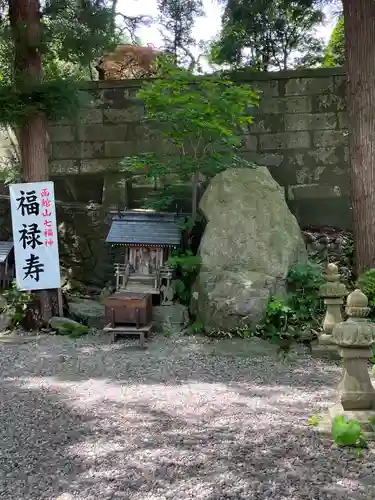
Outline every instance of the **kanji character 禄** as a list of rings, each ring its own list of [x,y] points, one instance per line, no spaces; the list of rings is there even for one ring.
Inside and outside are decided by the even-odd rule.
[[[30,246],[33,250],[37,247],[43,244],[40,240],[41,231],[39,229],[37,223],[33,223],[28,225],[22,224],[23,228],[19,232],[21,236],[19,240],[22,244],[24,250],[28,246]]]

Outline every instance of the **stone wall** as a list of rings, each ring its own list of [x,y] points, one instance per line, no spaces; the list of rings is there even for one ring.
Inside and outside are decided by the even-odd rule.
[[[345,229],[350,228],[350,212],[348,195],[349,183],[347,169],[348,154],[347,145],[345,102],[345,77],[341,68],[282,72],[263,74],[236,74],[235,80],[254,85],[262,91],[260,107],[254,111],[254,123],[246,134],[242,153],[249,159],[268,166],[275,179],[285,187],[287,201],[303,227],[310,225],[323,226],[333,226]],[[122,158],[142,152],[160,150],[160,142],[155,142],[140,121],[143,113],[143,106],[134,98],[142,82],[131,80],[97,82],[88,86],[88,90],[93,93],[95,104],[76,124],[66,123],[50,124],[51,150],[51,173],[59,185],[60,196],[77,201],[93,200],[119,206],[139,206],[140,200],[152,186],[125,185],[123,173],[119,173],[119,163]]]

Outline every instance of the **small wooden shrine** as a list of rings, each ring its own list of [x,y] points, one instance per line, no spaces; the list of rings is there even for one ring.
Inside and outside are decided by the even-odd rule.
[[[122,212],[113,212],[111,228],[106,239],[107,244],[124,247],[124,254],[123,261],[115,263],[116,292],[124,291],[136,293],[159,294],[161,290],[170,290],[172,273],[165,265],[173,250],[180,246],[181,238],[181,228],[179,224],[180,217],[177,215],[146,210],[131,210]],[[167,296],[169,292],[162,294]]]
[[[15,278],[14,248],[13,241],[9,240],[10,241],[0,241],[0,289],[6,289]]]

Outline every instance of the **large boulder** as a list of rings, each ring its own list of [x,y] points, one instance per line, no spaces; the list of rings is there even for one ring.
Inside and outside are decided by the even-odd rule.
[[[307,253],[298,223],[285,202],[284,191],[271,176],[267,168],[263,167],[245,169],[229,169],[215,176],[210,183],[200,203],[200,208],[206,218],[207,223],[199,249],[202,263],[199,275],[193,288],[192,311],[203,324],[206,330],[220,329],[231,330],[245,324],[254,325],[262,321],[270,295],[285,293],[285,280],[289,270],[294,264],[307,262]]]

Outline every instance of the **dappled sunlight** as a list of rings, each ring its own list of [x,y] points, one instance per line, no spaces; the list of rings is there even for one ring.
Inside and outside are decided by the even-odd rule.
[[[125,343],[114,347],[84,339],[73,342],[66,339],[50,338],[33,345],[3,348],[0,411],[2,421],[0,459],[6,464],[3,481],[12,498],[65,500],[88,500],[123,498],[127,500],[149,500],[173,498],[180,500],[216,500],[223,498],[256,500],[273,496],[279,500],[292,500],[340,497],[343,493],[353,500],[366,500],[365,491],[374,491],[375,462],[371,457],[371,447],[358,464],[347,451],[332,448],[331,441],[306,424],[309,417],[334,403],[340,368],[336,365],[312,359],[302,354],[291,362],[282,363],[270,353],[263,356],[230,357],[206,354],[195,338],[197,350],[190,353],[189,338],[184,339],[187,351],[178,344],[160,343],[146,351],[128,350]],[[16,473],[20,460],[9,433],[21,440],[35,496],[27,496],[27,487]],[[323,459],[324,469],[318,465]],[[44,471],[42,480],[39,471]]]

